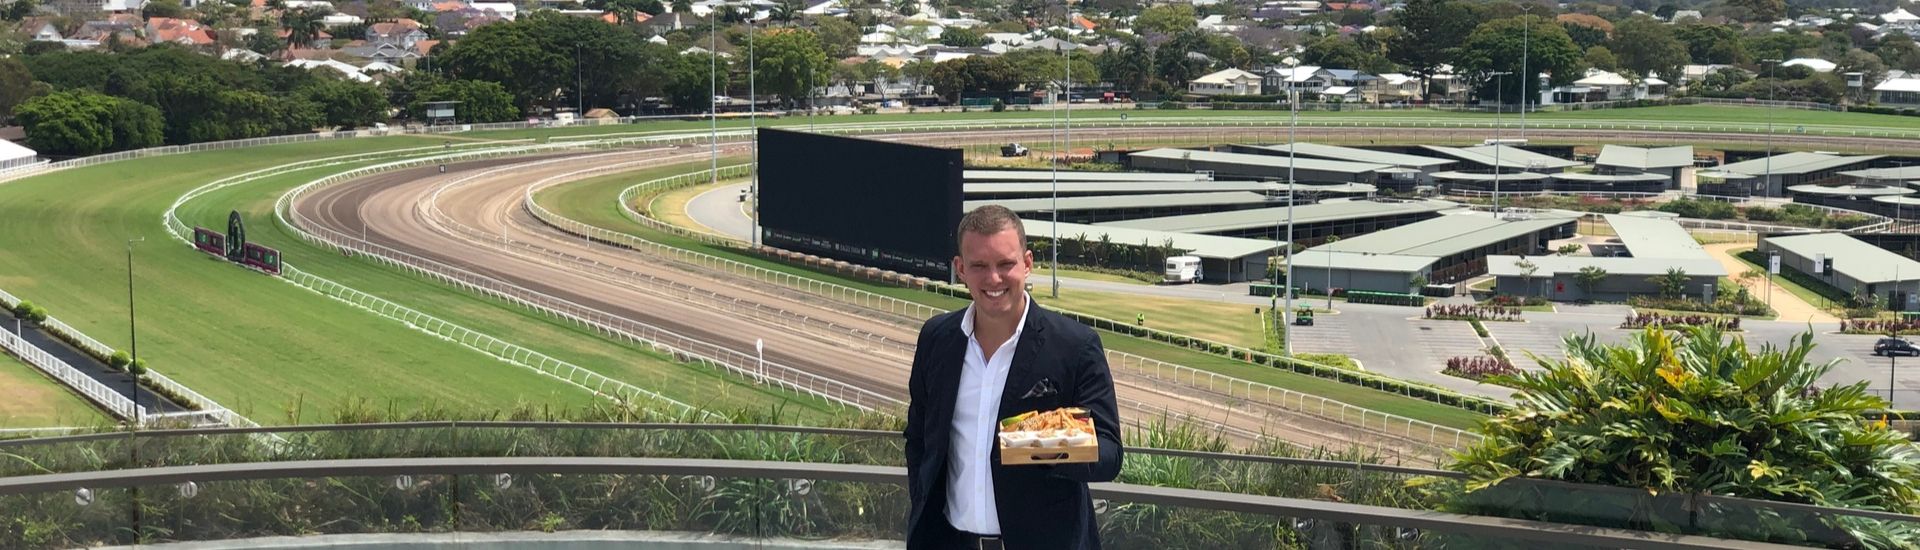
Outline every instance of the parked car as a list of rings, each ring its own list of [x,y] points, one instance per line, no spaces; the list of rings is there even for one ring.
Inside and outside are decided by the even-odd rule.
[[[1915,347],[1912,343],[1900,338],[1880,338],[1874,346],[1874,356],[1892,356],[1897,355],[1920,356],[1920,347]]]
[[[1030,150],[1018,143],[1011,143],[1001,147],[1001,153],[1002,157],[1021,157],[1028,156]]]

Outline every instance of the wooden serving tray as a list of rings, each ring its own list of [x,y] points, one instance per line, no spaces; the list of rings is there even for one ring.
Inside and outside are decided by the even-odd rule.
[[[1097,462],[1099,458],[1098,438],[1086,445],[1043,448],[1034,447],[1014,448],[1000,447],[1002,465],[1035,465]]]

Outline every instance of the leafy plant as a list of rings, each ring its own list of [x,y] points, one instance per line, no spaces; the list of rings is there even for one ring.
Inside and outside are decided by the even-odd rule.
[[[1608,274],[1606,270],[1598,266],[1584,266],[1573,275],[1575,286],[1580,289],[1585,296],[1590,299],[1598,287],[1606,278]]]
[[[1714,495],[1908,513],[1920,508],[1920,454],[1902,434],[1862,416],[1887,407],[1886,401],[1868,393],[1866,382],[1823,388],[1819,380],[1839,363],[1809,363],[1813,334],[1804,332],[1784,347],[1749,348],[1743,338],[1729,338],[1713,328],[1698,328],[1679,333],[1648,329],[1637,334],[1625,345],[1603,345],[1589,333],[1565,338],[1566,360],[1536,358],[1544,369],[1503,377],[1502,382],[1519,390],[1517,406],[1483,425],[1484,440],[1457,454],[1453,469],[1467,474],[1466,493],[1455,495],[1446,508],[1460,512],[1782,542],[1812,543],[1840,547],[1901,548],[1920,536],[1914,525],[1826,515],[1789,515],[1761,506],[1695,503],[1690,495]],[[1559,485],[1540,485],[1530,480],[1552,480],[1628,488],[1616,493]]]
[[[1667,298],[1677,298],[1685,293],[1689,278],[1683,269],[1675,267],[1668,269],[1664,274],[1650,277],[1647,280],[1655,285],[1659,290],[1661,296]]]
[[[1705,315],[1676,315],[1653,312],[1637,312],[1628,316],[1619,328],[1648,328],[1710,327],[1721,330],[1740,330],[1740,317],[1721,317]]]
[[[1512,375],[1517,374],[1521,371],[1505,357],[1477,356],[1468,357],[1462,356],[1448,358],[1443,373],[1454,376],[1476,380],[1487,380],[1497,376]]]
[[[1424,316],[1429,319],[1448,320],[1462,320],[1521,321],[1521,310],[1516,307],[1495,306],[1472,304],[1436,304],[1427,307]]]

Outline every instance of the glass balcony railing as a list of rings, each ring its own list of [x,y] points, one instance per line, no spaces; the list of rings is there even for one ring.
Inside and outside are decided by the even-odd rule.
[[[777,426],[499,422],[430,422],[242,430],[226,429],[104,434],[0,442],[0,549],[227,541],[236,547],[435,548],[482,544],[532,548],[895,548],[904,545],[906,499],[899,435],[895,432]],[[1642,491],[1551,482],[1511,482],[1458,499],[1460,477],[1450,472],[1336,460],[1134,448],[1118,482],[1093,486],[1105,548],[1765,548],[1763,541],[1834,547],[1849,546],[1863,533],[1888,533],[1894,543],[1920,525],[1916,517],[1717,497],[1651,496]]]

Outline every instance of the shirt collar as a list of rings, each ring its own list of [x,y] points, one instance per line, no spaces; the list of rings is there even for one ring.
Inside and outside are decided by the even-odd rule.
[[[1015,339],[1023,333],[1025,323],[1032,310],[1036,305],[1032,298],[1022,288],[1022,297],[1026,303],[1026,309],[1022,313],[1012,334]],[[963,315],[962,328],[966,337],[970,339],[974,338],[975,328],[975,314],[974,305],[970,304]]]

